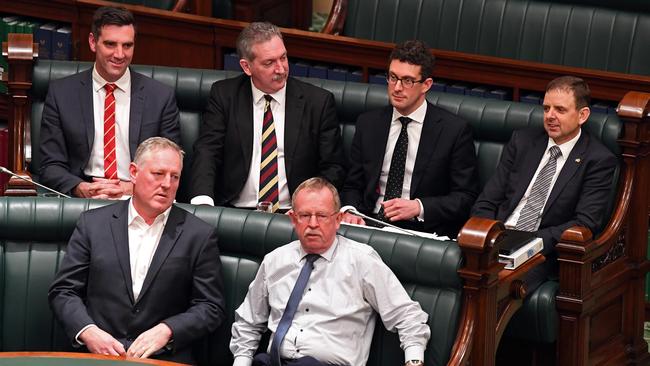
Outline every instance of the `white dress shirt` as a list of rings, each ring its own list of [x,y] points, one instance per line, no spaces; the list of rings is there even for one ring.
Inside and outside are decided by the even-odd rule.
[[[248,176],[243,188],[238,197],[232,200],[232,205],[236,207],[255,208],[259,200],[259,189],[261,154],[261,146],[264,110],[266,101],[264,97],[265,93],[255,87],[251,79],[252,96],[253,100],[253,139],[251,159],[251,163]],[[281,209],[289,209],[291,205],[289,190],[287,182],[284,148],[285,112],[286,104],[286,83],[285,86],[277,92],[273,94],[269,94],[273,99],[271,102],[271,109],[273,116],[277,145],[277,149],[279,204]],[[202,204],[214,205],[214,200],[210,197],[206,195],[201,195],[192,198],[190,202],[195,205]]]
[[[129,251],[131,276],[134,299],[137,301],[152,260],[168,218],[171,206],[166,210],[155,218],[153,223],[149,226],[139,214],[133,205],[133,200],[130,199],[128,213],[128,229]]]
[[[405,353],[405,361],[413,359],[424,360],[424,351],[430,335],[430,330],[427,324],[428,315],[421,309],[419,303],[412,301],[392,271],[386,266],[373,248],[338,235],[332,246],[316,260],[304,294],[280,349],[281,357],[293,359],[309,355],[324,363],[343,365],[365,365],[368,357],[376,320],[375,312],[379,313],[386,328],[390,331],[398,330],[402,348]],[[233,326],[230,348],[235,357],[234,366],[251,365],[261,334],[267,328],[275,332],[299,274],[305,262],[306,253],[302,248],[299,241],[294,241],[271,252],[264,259],[242,305],[237,309]]]
[[[131,84],[130,71],[127,67],[125,74],[114,83],[117,87],[114,91],[115,102],[116,144],[117,173],[120,180],[126,181],[130,181],[129,166],[131,161],[129,143],[129,131]],[[88,163],[84,170],[84,174],[93,177],[104,177],[104,111],[106,92],[104,87],[108,82],[102,78],[94,66],[92,74],[93,108],[94,126],[94,138]]]
[[[394,107],[392,116],[386,148],[379,179],[379,183],[380,193],[373,212],[378,213],[384,198],[392,157],[397,140],[401,131],[402,125],[399,119],[401,117],[407,117],[412,120],[407,126],[408,142],[408,146],[401,199],[411,199],[410,191],[413,172],[421,135],[423,125],[427,109],[427,104],[425,100],[414,112],[406,116],[401,115]],[[420,213],[417,219],[424,220],[424,208],[420,200],[418,200],[420,207]]]
[[[526,203],[532,189],[532,187],[540,171],[550,158],[549,149],[553,146],[558,146],[561,151],[561,155],[556,158],[556,170],[551,182],[550,186],[545,199],[544,204],[535,225],[535,231],[539,228],[543,211],[547,200],[562,169],[567,159],[567,158],[581,136],[581,130],[580,128],[578,134],[572,139],[560,145],[558,145],[549,137],[545,152],[522,198],[514,210],[505,222],[505,226],[509,228],[514,228],[516,225],[522,210]]]

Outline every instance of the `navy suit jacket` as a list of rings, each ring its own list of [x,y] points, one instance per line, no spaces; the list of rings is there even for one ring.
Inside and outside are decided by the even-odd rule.
[[[424,209],[424,230],[454,237],[468,218],[471,207],[479,191],[476,157],[471,128],[467,122],[453,114],[428,103],[417,153],[410,189],[410,199],[420,199]],[[379,180],[392,117],[393,108],[388,106],[381,109],[370,111],[359,116],[351,149],[349,172],[341,196],[343,204],[352,205],[365,214],[371,214],[379,197]]]
[[[130,267],[128,231],[128,201],[121,201],[114,204],[82,213],[68,244],[66,254],[49,292],[50,306],[70,339],[75,343],[74,337],[85,325],[94,324],[106,331],[128,348],[138,335],[161,322],[167,324],[173,332],[172,353],[162,354],[160,358],[194,364],[190,345],[214,330],[225,320],[222,276],[217,237],[213,227],[180,208],[173,206],[145,279],[138,299],[134,300]]]
[[[208,103],[204,114],[199,136],[194,146],[194,154],[191,175],[191,197],[206,195],[212,197],[217,205],[227,205],[239,195],[245,184],[252,161],[253,127],[253,104],[250,78],[244,74],[237,77],[215,82],[212,86]],[[345,177],[344,158],[339,124],[337,118],[333,95],[325,90],[290,77],[287,81],[286,94],[284,139],[285,165],[288,187],[291,194],[303,180],[316,176],[322,176],[339,188]]]
[[[91,179],[82,172],[88,163],[94,139],[94,124],[92,74],[93,68],[50,83],[44,106],[41,127],[40,150],[42,158],[39,178],[42,183],[57,190],[69,194],[79,183]],[[179,115],[173,90],[165,85],[131,70],[131,90],[129,132],[129,148],[132,161],[138,145],[149,137],[160,136],[168,138],[176,143],[180,143],[180,132]]]
[[[548,258],[545,265],[547,272],[554,271],[556,255],[554,249],[563,232],[570,227],[576,225],[587,227],[595,234],[599,232],[605,224],[607,205],[612,193],[613,181],[618,160],[609,150],[596,139],[583,130],[581,136],[572,150],[558,176],[543,210],[540,226],[536,234],[544,240],[543,254]],[[514,132],[504,151],[496,171],[487,183],[472,210],[472,216],[484,217],[505,222],[521,200],[546,150],[549,137],[543,128],[529,128]]]

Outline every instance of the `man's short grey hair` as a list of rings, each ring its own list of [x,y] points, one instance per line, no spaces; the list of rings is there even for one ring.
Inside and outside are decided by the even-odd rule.
[[[295,208],[295,202],[298,195],[301,191],[306,190],[314,190],[318,191],[324,189],[328,189],[332,193],[333,199],[333,207],[335,211],[339,211],[341,206],[340,198],[337,190],[335,186],[331,184],[328,180],[322,177],[313,177],[302,182],[296,189],[293,193],[291,198],[292,208],[296,209]]]
[[[236,46],[237,44],[237,52],[239,57],[247,60],[252,61],[255,56],[252,51],[252,47],[256,44],[268,41],[277,36],[281,39],[283,39],[282,35],[278,27],[268,22],[252,22],[247,27],[242,30],[237,39]]]
[[[166,138],[162,137],[151,137],[142,142],[138,147],[136,151],[134,159],[134,163],[137,165],[141,164],[144,160],[144,158],[147,154],[151,152],[163,150],[168,149],[176,151],[179,155],[181,163],[181,169],[183,164],[183,158],[185,153],[179,145],[172,141]]]

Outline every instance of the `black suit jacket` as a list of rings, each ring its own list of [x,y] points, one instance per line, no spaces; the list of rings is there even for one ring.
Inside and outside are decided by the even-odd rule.
[[[556,261],[555,245],[560,238],[563,231],[574,225],[586,226],[595,234],[599,232],[605,223],[608,199],[610,198],[617,161],[616,157],[602,144],[583,130],[580,137],[567,159],[552,189],[543,211],[540,226],[536,234],[544,240],[543,254],[547,257],[547,262],[542,267],[548,274],[555,271]],[[521,200],[546,150],[548,139],[547,133],[542,128],[530,128],[525,130],[515,131],[506,147],[496,171],[487,183],[472,210],[472,215],[502,221],[506,221]]]
[[[50,83],[44,106],[41,127],[40,150],[42,158],[39,178],[42,183],[64,193],[69,193],[81,182],[90,179],[82,172],[88,163],[94,139],[94,124],[92,74],[93,68]],[[180,144],[180,134],[179,115],[173,90],[167,86],[131,70],[131,90],[129,132],[129,147],[132,160],[139,144],[150,137],[159,136],[168,138]]]
[[[428,104],[417,153],[410,190],[411,199],[420,199],[424,208],[424,230],[454,237],[469,216],[470,209],[478,193],[478,180],[476,158],[471,128],[466,121],[442,109]],[[344,205],[352,205],[366,214],[372,213],[379,196],[379,179],[389,132],[393,109],[390,105],[386,107],[365,113],[358,117],[351,152],[349,172],[341,194]]]
[[[205,111],[199,137],[194,146],[194,154],[191,175],[191,197],[206,195],[212,197],[217,205],[226,205],[239,195],[247,179],[252,159],[253,125],[253,107],[251,82],[247,74],[213,83],[208,104]],[[322,176],[338,187],[342,184],[344,177],[344,159],[339,126],[332,94],[322,89],[289,77],[287,81],[286,95],[284,140],[286,173],[290,194],[302,181],[315,176]]]
[[[85,325],[94,324],[109,333],[127,348],[139,334],[162,322],[168,325],[173,333],[173,353],[163,354],[160,358],[189,363],[194,363],[190,344],[217,328],[225,319],[221,265],[214,228],[196,217],[177,207],[172,207],[167,222],[143,284],[139,297],[135,302],[132,289],[127,222],[128,212],[128,201],[122,201],[112,205],[85,212],[81,216],[67,246],[67,252],[49,292],[50,306],[70,339],[75,343],[74,337]]]

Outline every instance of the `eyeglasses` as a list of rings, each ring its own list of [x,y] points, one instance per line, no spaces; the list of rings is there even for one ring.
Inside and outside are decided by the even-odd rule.
[[[398,81],[401,81],[404,88],[412,88],[415,84],[416,83],[420,83],[424,81],[425,81],[425,79],[417,80],[415,80],[411,78],[400,78],[393,74],[389,74],[386,79],[388,83],[392,85],[396,85]]]
[[[312,217],[315,217],[317,222],[320,224],[329,222],[333,216],[339,213],[340,212],[335,212],[330,214],[320,213],[313,213],[315,214],[307,213],[295,213],[295,217],[296,217],[298,222],[303,223],[308,223],[310,222]]]

